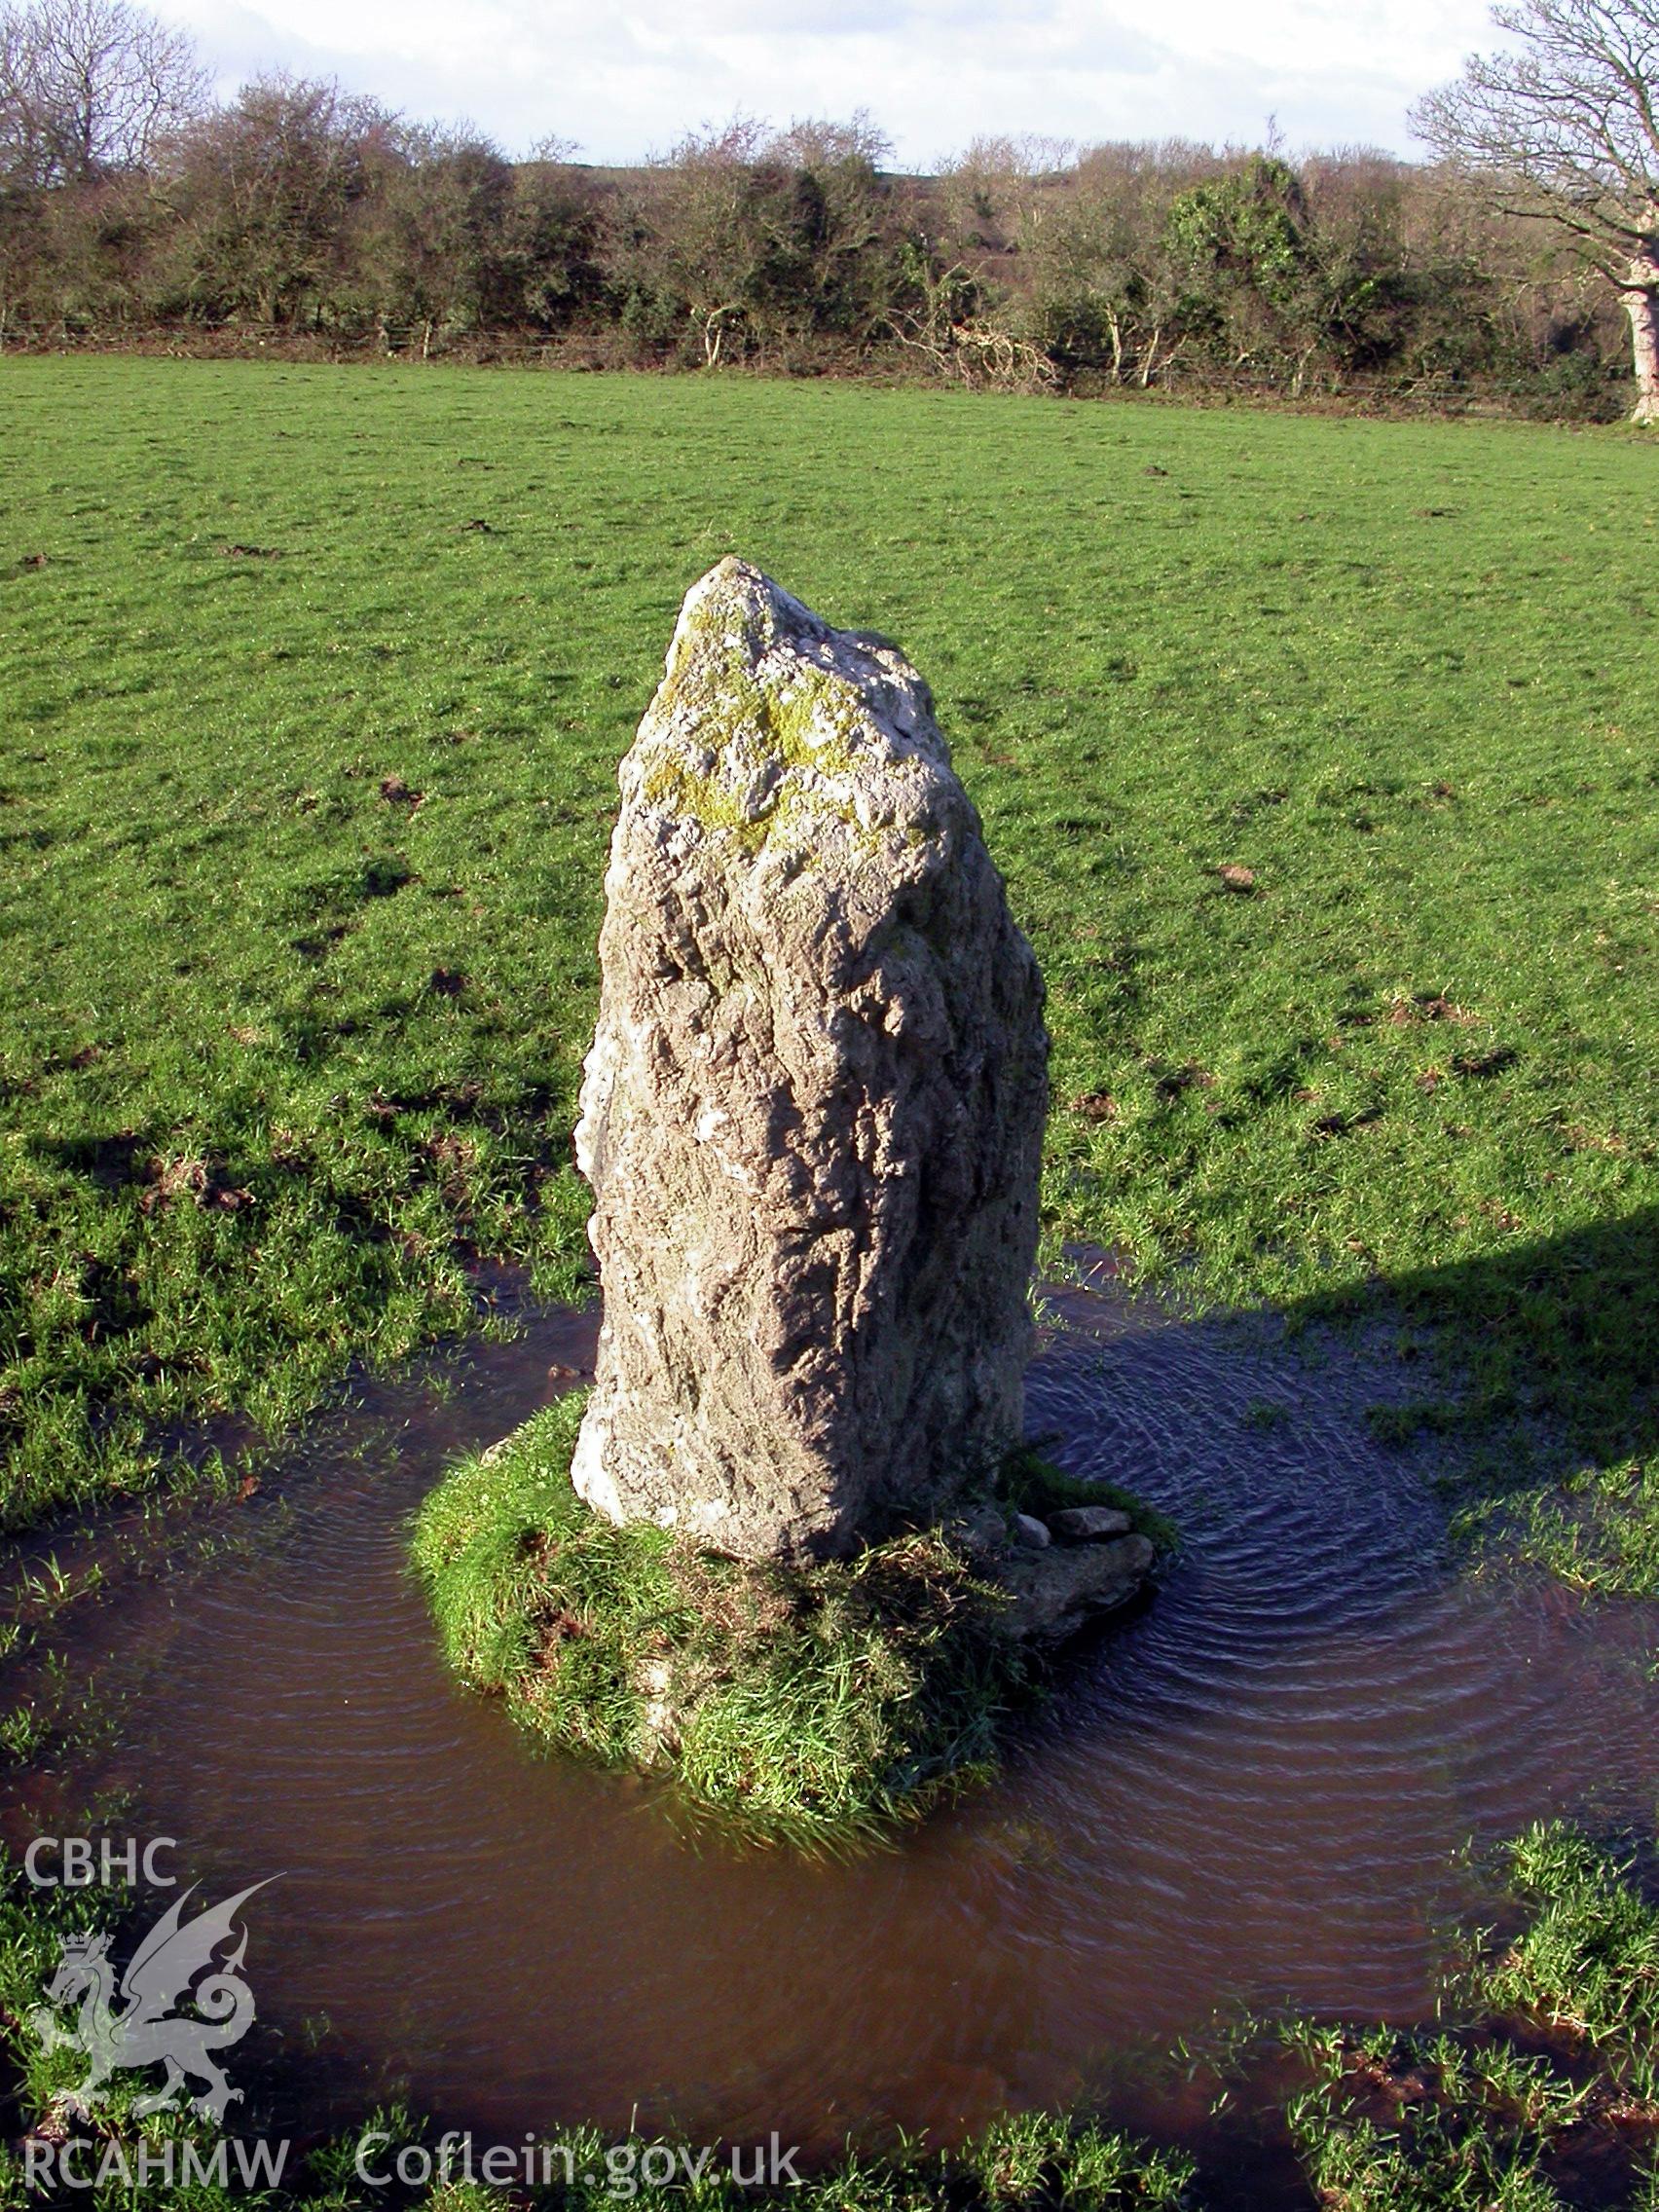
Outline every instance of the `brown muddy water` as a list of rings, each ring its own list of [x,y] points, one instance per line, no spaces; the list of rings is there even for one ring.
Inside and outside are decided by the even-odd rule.
[[[71,1609],[62,1639],[74,1681],[118,1704],[119,1742],[15,1787],[5,1827],[18,1842],[103,1789],[131,1793],[120,1831],[178,1838],[177,1867],[217,1893],[279,1874],[246,1910],[261,2046],[299,2125],[359,2117],[370,2095],[401,2088],[416,2107],[498,2140],[576,2120],[835,2148],[851,2128],[958,2129],[1007,2107],[1094,2098],[1123,2120],[1166,2134],[1182,2120],[1135,2059],[1239,2005],[1409,2020],[1429,2009],[1438,1928],[1476,1895],[1456,1855],[1555,1812],[1610,1823],[1651,1815],[1659,1773],[1658,1607],[1586,1604],[1552,1587],[1470,1583],[1445,1559],[1426,1463],[1373,1443],[1363,1409],[1401,1393],[1398,1363],[1335,1336],[1287,1344],[1267,1321],[1185,1321],[1098,1282],[1059,1294],[1030,1386],[1030,1426],[1070,1469],[1124,1480],[1178,1522],[1185,1545],[1155,1600],[1082,1654],[1000,1784],[889,1851],[835,1864],[741,1851],[670,1816],[653,1786],[538,1754],[494,1706],[454,1685],[404,1561],[409,1514],[456,1453],[504,1433],[591,1358],[592,1317],[530,1314],[516,1343],[464,1346],[325,1420],[229,1521],[238,1541]]]

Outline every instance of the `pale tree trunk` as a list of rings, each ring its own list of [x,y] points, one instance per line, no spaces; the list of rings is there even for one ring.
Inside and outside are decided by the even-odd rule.
[[[701,323],[705,347],[705,368],[712,369],[718,367],[721,355],[726,318],[739,311],[728,303],[699,315],[696,310],[691,311],[693,320]]]
[[[1633,357],[1639,395],[1631,420],[1642,424],[1659,425],[1659,258],[1642,254],[1633,260],[1630,273],[1631,284],[1622,296],[1632,328]]]

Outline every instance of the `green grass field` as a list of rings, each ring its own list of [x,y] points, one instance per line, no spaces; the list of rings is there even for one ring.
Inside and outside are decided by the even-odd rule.
[[[1207,1297],[1301,1309],[1386,1289],[1469,1364],[1463,1418],[1432,1357],[1421,1363],[1424,1419],[1491,1420],[1530,1404],[1609,1496],[1648,1495],[1659,1316],[1659,448],[1629,434],[981,398],[827,385],[92,359],[0,361],[0,1419],[11,1522],[143,1477],[205,1419],[228,1412],[280,1424],[357,1356],[380,1360],[466,1318],[475,1257],[529,1259],[543,1290],[570,1291],[585,1254],[568,1131],[596,993],[594,948],[615,766],[651,689],[683,588],[726,551],[742,552],[834,620],[898,636],[923,670],[1051,984],[1055,1084],[1047,1194],[1051,1232],[1108,1243]]]

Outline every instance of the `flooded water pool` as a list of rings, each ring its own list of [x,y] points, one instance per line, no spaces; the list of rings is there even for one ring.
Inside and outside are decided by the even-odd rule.
[[[853,2126],[961,2129],[1007,2106],[1100,2096],[1125,2119],[1147,2120],[1123,2056],[1205,2026],[1218,2008],[1292,2006],[1362,2018],[1418,2018],[1429,2005],[1438,1924],[1463,1903],[1456,1854],[1558,1811],[1612,1821],[1651,1813],[1659,1772],[1659,1685],[1647,1678],[1659,1610],[1461,1579],[1447,1559],[1423,1467],[1371,1440],[1363,1410],[1400,1389],[1395,1365],[1334,1338],[1287,1345],[1268,1321],[1189,1321],[1097,1287],[1058,1293],[1030,1386],[1030,1427],[1071,1470],[1123,1480],[1179,1523],[1184,1548],[1154,1600],[1082,1654],[999,1784],[888,1852],[828,1864],[739,1850],[670,1816],[653,1785],[544,1756],[447,1675],[405,1560],[409,1515],[457,1452],[504,1433],[591,1360],[593,1317],[532,1315],[515,1343],[467,1346],[327,1421],[238,1515],[239,1543],[70,1613],[69,1663],[121,1707],[120,1741],[56,1779],[58,1802],[127,1790],[129,1832],[177,1837],[179,1867],[216,1893],[279,1874],[246,1911],[265,2047],[308,2051],[300,2121],[358,2116],[369,2094],[398,2086],[421,2109],[500,2139],[578,2120],[835,2146]],[[9,1808],[12,1832],[43,1816],[38,1779]]]

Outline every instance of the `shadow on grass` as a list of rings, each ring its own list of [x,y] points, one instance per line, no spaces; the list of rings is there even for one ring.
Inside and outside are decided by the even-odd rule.
[[[1384,1279],[1357,1296],[1311,1300],[1293,1309],[1291,1319],[1361,1320],[1397,1328],[1404,1352],[1421,1359],[1425,1387],[1369,1410],[1370,1426],[1381,1441],[1398,1443],[1437,1434],[1458,1445],[1439,1482],[1464,1533],[1506,1528],[1522,1553],[1588,1586],[1648,1596],[1659,1588],[1659,1206],[1558,1238],[1515,1245],[1480,1258]]]

